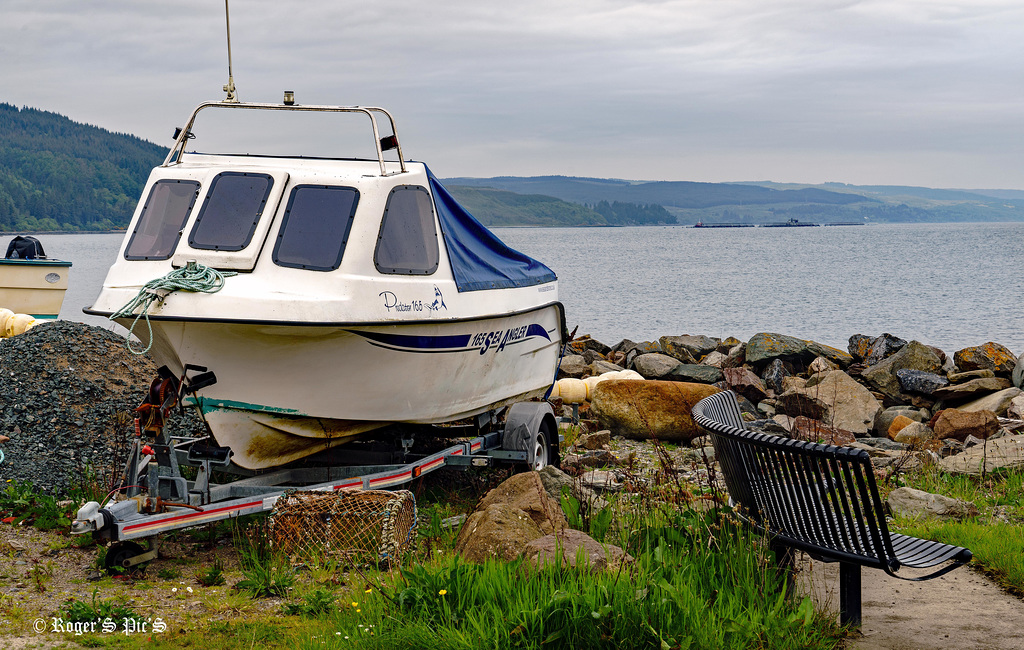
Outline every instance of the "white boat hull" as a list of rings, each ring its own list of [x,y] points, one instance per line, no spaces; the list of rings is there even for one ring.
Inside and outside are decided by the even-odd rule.
[[[203,389],[199,403],[219,444],[232,447],[234,463],[251,470],[278,466],[346,442],[366,432],[394,422],[437,423],[464,418],[520,399],[542,395],[554,379],[561,345],[562,317],[560,304],[556,304],[511,315],[472,320],[369,325],[332,326],[233,322],[153,321],[153,358],[180,374],[185,364],[205,365],[217,375],[218,383]]]

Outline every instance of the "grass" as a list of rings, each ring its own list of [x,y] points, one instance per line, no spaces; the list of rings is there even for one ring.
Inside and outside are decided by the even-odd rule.
[[[1011,593],[1024,597],[1024,471],[1005,472],[979,477],[945,474],[933,468],[926,468],[901,477],[902,485],[971,502],[978,508],[978,516],[961,521],[894,517],[893,528],[910,535],[931,539],[968,548],[972,551],[974,557],[972,564],[982,569]]]

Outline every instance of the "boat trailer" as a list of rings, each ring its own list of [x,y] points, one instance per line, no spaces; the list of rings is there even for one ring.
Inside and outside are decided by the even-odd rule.
[[[165,367],[160,369],[143,404],[136,409],[135,438],[122,476],[113,493],[125,492],[127,499],[103,504],[91,500],[79,509],[70,529],[73,534],[92,533],[99,542],[111,543],[104,562],[108,572],[133,571],[157,557],[159,534],[273,510],[281,496],[297,491],[329,492],[392,489],[443,467],[478,468],[500,465],[516,465],[535,469],[558,464],[560,438],[554,411],[548,401],[514,403],[507,409],[504,425],[499,427],[496,411],[478,415],[467,428],[480,434],[463,439],[440,451],[427,455],[412,454],[412,434],[398,437],[399,450],[390,452],[360,451],[348,453],[343,446],[333,450],[363,464],[284,467],[222,484],[211,483],[212,471],[239,472],[231,463],[231,448],[215,446],[208,424],[206,436],[170,435],[164,425],[175,405],[182,411],[189,396],[205,425],[205,419],[195,397],[197,391],[216,382],[215,374],[202,367],[188,364],[182,376],[177,378]],[[195,479],[187,479],[181,471],[182,466],[195,468]],[[145,550],[133,540],[149,540]],[[398,456],[403,462],[388,462]]]

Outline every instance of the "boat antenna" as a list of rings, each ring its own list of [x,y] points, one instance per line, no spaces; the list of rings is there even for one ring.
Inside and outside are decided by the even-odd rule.
[[[225,0],[225,13],[227,36],[228,70],[228,83],[222,87],[227,94],[224,101],[227,102],[237,103],[239,101],[236,96],[235,92],[236,90],[233,79],[232,72],[231,49],[230,44],[230,26],[228,4],[228,0]]]

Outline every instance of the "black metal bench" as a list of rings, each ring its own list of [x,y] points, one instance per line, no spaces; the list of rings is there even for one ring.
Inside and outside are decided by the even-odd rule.
[[[691,410],[695,423],[710,434],[732,503],[748,523],[766,535],[781,564],[792,566],[793,549],[800,549],[825,562],[840,562],[840,622],[845,625],[859,626],[861,622],[860,566],[880,569],[894,577],[910,580],[923,580],[938,577],[970,561],[972,554],[965,548],[888,532],[884,507],[878,493],[869,455],[867,451],[801,441],[746,430],[734,393],[725,391],[700,400]],[[922,577],[896,575],[900,567],[931,568],[952,560],[950,564]]]

